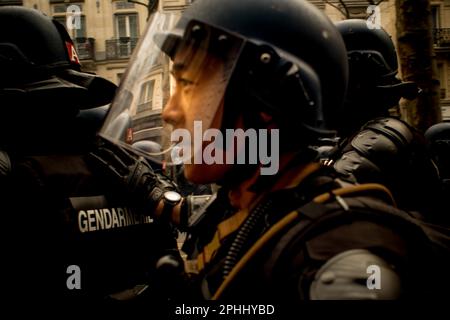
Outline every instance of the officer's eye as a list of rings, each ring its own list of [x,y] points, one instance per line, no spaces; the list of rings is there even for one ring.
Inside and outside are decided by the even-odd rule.
[[[171,69],[171,73],[175,80],[178,87],[185,89],[191,88],[191,86],[195,84],[195,82],[185,77],[184,72],[182,72],[178,70],[173,69],[172,71]]]
[[[194,82],[188,79],[184,78],[178,78],[177,81],[178,84],[183,87],[186,87],[194,84]]]

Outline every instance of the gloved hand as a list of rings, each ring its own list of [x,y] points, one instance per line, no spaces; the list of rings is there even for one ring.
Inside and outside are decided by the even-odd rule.
[[[151,166],[145,158],[137,155],[126,149],[105,139],[101,139],[95,151],[91,152],[89,156],[93,163],[103,171],[107,175],[123,187],[133,206],[140,207],[153,211],[158,205],[166,191],[177,191],[177,185],[167,177],[159,173],[155,173]]]

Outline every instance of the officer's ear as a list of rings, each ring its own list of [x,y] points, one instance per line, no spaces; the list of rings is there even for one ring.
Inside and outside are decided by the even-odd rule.
[[[263,111],[257,110],[253,109],[247,110],[242,113],[236,117],[235,125],[241,123],[242,128],[249,129],[273,129],[281,127],[277,121],[275,116],[270,113]]]
[[[261,119],[261,120],[263,123],[267,123],[267,124],[273,121],[273,117],[269,114],[265,112],[260,112],[259,115]]]
[[[271,114],[264,112],[260,112],[259,115],[260,121],[263,125],[264,128],[268,129],[272,129],[279,128],[279,126],[276,122],[274,118]]]

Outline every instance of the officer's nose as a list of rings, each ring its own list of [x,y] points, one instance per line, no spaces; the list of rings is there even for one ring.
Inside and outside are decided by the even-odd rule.
[[[179,95],[176,91],[170,98],[163,110],[162,117],[162,118],[165,122],[174,126],[175,127],[179,126],[182,122],[183,118],[183,110],[181,106],[180,101]]]

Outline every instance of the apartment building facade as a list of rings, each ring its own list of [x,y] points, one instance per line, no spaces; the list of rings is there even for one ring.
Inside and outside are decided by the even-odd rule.
[[[0,5],[21,5],[39,10],[61,22],[67,26],[67,14],[78,12],[80,18],[77,23],[73,22],[73,28],[67,29],[75,44],[84,69],[98,74],[118,84],[125,71],[132,53],[137,44],[139,38],[145,29],[149,10],[147,6],[127,1],[105,0],[0,0]],[[141,2],[155,5],[159,9],[181,11],[186,5],[190,4],[191,0],[145,0]],[[69,25],[74,21],[69,19]]]
[[[67,25],[67,12],[79,9],[79,24],[76,29],[68,30],[74,40],[81,61],[85,70],[94,72],[118,84],[125,73],[130,57],[138,41],[140,35],[144,32],[150,9],[180,12],[195,0],[142,0],[147,6],[138,4],[131,1],[103,0],[0,0],[0,5],[20,5],[40,10]],[[164,63],[152,70],[142,82],[140,92],[130,99],[132,114],[133,132],[130,136],[130,143],[147,139],[160,143],[160,132],[162,125],[160,114],[167,98],[161,95],[160,86],[171,87],[167,79],[163,79],[161,70],[168,67],[168,62],[161,58]],[[432,1],[434,43],[441,85],[441,101],[444,118],[450,120],[450,0]],[[345,0],[346,7],[339,6],[339,1],[309,0],[315,5],[325,12],[333,21],[339,21],[347,17],[367,19],[374,12],[368,11],[369,1],[355,0]],[[379,12],[381,25],[396,39],[395,16],[395,0],[385,0],[379,4]]]
[[[440,93],[442,112],[444,120],[450,120],[450,0],[442,0],[440,1],[432,1],[432,11],[434,48],[437,60],[440,84]]]

